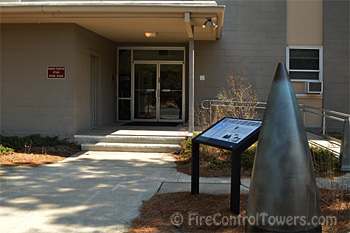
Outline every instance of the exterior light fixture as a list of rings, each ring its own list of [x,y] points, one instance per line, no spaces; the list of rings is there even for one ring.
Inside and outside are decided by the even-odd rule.
[[[204,23],[202,26],[203,30],[204,29],[208,26],[206,25],[212,26],[213,29],[216,29],[218,26],[213,22],[211,18],[208,18]]]
[[[157,32],[145,32],[145,37],[149,38],[153,38],[157,37]]]

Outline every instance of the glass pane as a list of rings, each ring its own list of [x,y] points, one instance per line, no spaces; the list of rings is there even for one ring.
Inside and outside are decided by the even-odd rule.
[[[175,120],[181,120],[182,118],[182,91],[172,91],[162,90],[160,96],[160,119]]]
[[[130,100],[119,100],[119,109],[118,114],[119,112],[118,116],[119,114],[119,120],[130,120],[131,118]]]
[[[314,58],[318,59],[319,55],[319,50],[317,49],[290,49],[290,57],[307,57]]]
[[[136,60],[151,60],[170,61],[183,61],[184,59],[184,51],[182,50],[134,50],[134,55],[133,59]]]
[[[180,64],[165,64],[160,66],[160,119],[175,120],[182,120],[182,79],[183,69],[182,71],[183,66]]]
[[[118,85],[118,89],[119,97],[131,97],[131,50],[119,50],[119,62],[118,71],[119,71],[118,78],[119,76]]]
[[[319,78],[319,73],[317,72],[294,72],[290,71],[289,73],[290,79],[303,79],[318,80]]]
[[[119,97],[127,97],[127,98],[131,97],[131,76],[120,76],[119,74]]]
[[[156,92],[157,84],[156,86],[157,64],[135,64],[135,104],[134,108],[135,112],[135,118],[148,119],[156,119]]]
[[[184,67],[180,64],[161,64],[160,69],[161,89],[181,90],[182,90],[182,67]]]
[[[315,70],[319,70],[319,50],[317,49],[290,49],[290,69],[298,69]]]

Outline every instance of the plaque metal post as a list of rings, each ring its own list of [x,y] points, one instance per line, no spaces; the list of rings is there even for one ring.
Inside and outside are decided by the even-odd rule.
[[[191,185],[191,194],[199,194],[199,143],[194,140],[192,140],[192,166]]]
[[[241,151],[236,151],[232,150],[232,155],[231,162],[232,160],[231,169],[231,190],[230,205],[230,209],[233,213],[238,215],[240,211],[240,188],[241,180],[240,182],[241,176]]]

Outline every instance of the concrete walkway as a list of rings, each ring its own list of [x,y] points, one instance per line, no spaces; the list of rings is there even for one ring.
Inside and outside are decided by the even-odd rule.
[[[138,209],[142,205],[142,201],[150,199],[158,190],[163,182],[176,182],[181,175],[174,168],[174,164],[171,157],[166,154],[99,152],[85,152],[59,163],[37,167],[0,167],[0,233],[39,232],[122,232],[126,230],[130,221],[139,215]]]
[[[139,208],[142,204],[143,200],[147,200],[157,193],[162,193],[183,191],[190,192],[190,176],[177,172],[172,157],[167,154],[153,153],[94,152],[84,152],[56,164],[34,167],[0,167],[0,232],[4,233],[9,232],[78,232],[125,232],[132,220],[139,215]],[[200,178],[200,193],[230,193],[230,178]],[[339,187],[350,189],[350,173],[333,181],[318,178],[318,183],[327,187],[334,187],[336,183]],[[242,180],[241,193],[248,193],[249,179]]]

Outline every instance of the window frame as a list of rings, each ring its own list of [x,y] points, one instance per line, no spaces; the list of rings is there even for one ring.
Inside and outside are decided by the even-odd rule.
[[[291,79],[291,81],[305,81],[303,82],[310,81],[323,81],[323,46],[308,46],[292,45],[288,45],[286,48],[286,66],[288,73],[288,75],[290,71],[295,72],[318,72],[318,79]],[[292,49],[305,49],[305,50],[309,49],[318,50],[319,52],[319,69],[317,70],[290,69],[290,50]]]

